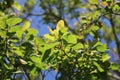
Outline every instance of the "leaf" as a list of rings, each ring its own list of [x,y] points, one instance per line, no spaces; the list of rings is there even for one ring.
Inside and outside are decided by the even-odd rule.
[[[106,45],[104,44],[105,45],[100,45],[96,47],[97,51],[101,52],[105,52],[107,49]]]
[[[94,25],[90,28],[94,31],[95,31],[99,29],[99,27]]]
[[[0,37],[5,38],[6,38],[7,34],[6,36],[6,32],[0,29]]]
[[[23,25],[22,27],[22,31],[26,31],[30,26],[30,24],[31,26],[30,21],[26,20]]]
[[[0,28],[5,28],[6,24],[5,26],[5,21],[4,17],[0,17]]]
[[[119,69],[119,65],[115,63],[114,63],[110,65],[110,68],[113,70],[118,70]]]
[[[93,62],[93,63],[101,73],[102,72],[104,71],[102,67],[96,62]]]
[[[10,26],[13,26],[21,22],[22,20],[22,19],[14,17],[7,19],[6,23]]]
[[[89,0],[89,3],[94,4],[98,4],[98,0]]]
[[[22,10],[22,6],[17,2],[14,2],[13,7],[17,9],[18,11]]]
[[[55,37],[50,35],[51,34],[45,34],[44,37],[50,40],[54,41],[55,39]]]
[[[15,36],[19,38],[19,39],[22,38],[23,30],[22,32],[22,27],[20,26],[16,26],[12,27],[9,31],[10,32],[16,32]]]
[[[30,59],[34,62],[35,66],[41,69],[46,69],[46,65],[41,61],[41,57],[36,55],[32,55],[34,56],[30,56]]]
[[[64,36],[64,38],[67,42],[68,43],[73,43],[73,44],[77,43],[77,39],[75,35],[72,34],[68,34]]]
[[[56,30],[60,30],[61,28],[65,26],[64,23],[64,22],[65,21],[61,20],[57,23]]]
[[[105,53],[105,54],[102,55],[102,61],[104,62],[110,59],[110,56],[109,55]]]
[[[27,33],[25,39],[28,40],[34,40],[35,38],[36,36],[37,38],[38,32],[36,29],[32,28],[28,28],[27,31]]]
[[[24,64],[28,64],[27,63],[25,60],[21,59],[19,59],[20,63],[24,65]]]
[[[77,43],[77,44],[72,47],[72,48],[77,50],[81,48],[85,48],[84,47],[82,43]]]
[[[46,59],[47,58],[48,58],[51,52],[51,49],[47,49],[49,50],[46,50],[42,57],[42,61],[43,63]]]

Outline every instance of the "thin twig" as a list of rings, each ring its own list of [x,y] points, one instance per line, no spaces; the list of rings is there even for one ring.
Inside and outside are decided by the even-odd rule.
[[[30,76],[26,69],[22,66],[23,72],[24,70],[26,77],[27,75],[28,80],[31,80]]]

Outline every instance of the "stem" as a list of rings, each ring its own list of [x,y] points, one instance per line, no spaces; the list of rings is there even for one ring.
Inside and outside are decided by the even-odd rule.
[[[110,19],[112,31],[116,42],[118,54],[120,59],[120,48],[119,41],[117,37],[116,30],[115,32],[115,27],[113,19],[113,16],[111,12],[110,13]]]
[[[26,76],[27,76],[28,80],[32,80],[31,79],[28,72],[27,71],[24,67],[22,67],[23,71],[24,71]]]

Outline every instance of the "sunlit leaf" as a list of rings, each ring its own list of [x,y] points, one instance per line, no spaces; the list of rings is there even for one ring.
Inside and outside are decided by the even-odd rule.
[[[104,70],[97,62],[93,62],[93,63],[97,68],[100,72],[103,72]]]
[[[50,40],[54,41],[55,39],[55,37],[50,35],[51,34],[45,34],[44,37]]]
[[[22,27],[22,31],[26,31],[30,26],[30,24],[31,26],[30,21],[25,21]]]
[[[77,49],[77,50],[81,48],[85,48],[84,47],[82,43],[78,43],[71,48],[76,49]]]
[[[119,65],[115,63],[114,63],[110,65],[110,68],[113,70],[118,70],[119,69]]]
[[[64,38],[68,43],[77,43],[77,39],[75,35],[71,34],[67,34],[69,35],[65,35]]]
[[[102,61],[104,62],[110,59],[110,56],[109,55],[105,53],[105,54],[102,55]]]
[[[61,28],[65,26],[64,23],[64,22],[65,21],[61,20],[57,23],[56,30],[60,30]]]
[[[4,17],[0,17],[0,28],[5,28],[6,24],[5,26],[5,21]]]
[[[22,20],[22,19],[14,17],[7,19],[7,23],[10,27],[11,26],[15,25],[21,22]]]
[[[89,0],[89,3],[94,4],[98,4],[98,0]]]
[[[21,59],[19,59],[20,63],[24,65],[24,64],[28,64],[27,63],[25,60]]]
[[[14,2],[13,7],[17,9],[19,12],[22,8],[22,7],[18,2]]]
[[[101,52],[105,52],[107,49],[106,45],[100,45],[96,47],[97,51]]]
[[[15,32],[16,34],[14,35],[20,39],[21,38],[22,38],[23,33],[22,28],[21,26],[14,26],[16,27],[12,27],[9,31],[10,32]]]

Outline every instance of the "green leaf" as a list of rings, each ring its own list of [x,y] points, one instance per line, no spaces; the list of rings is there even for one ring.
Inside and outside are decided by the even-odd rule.
[[[108,54],[104,53],[102,56],[102,61],[104,62],[110,59],[110,56]]]
[[[44,52],[46,53],[43,53],[42,59],[42,63],[43,62],[48,59],[45,58],[48,58],[51,52],[51,49],[49,49]]]
[[[104,44],[105,45],[100,45],[96,47],[97,51],[101,52],[105,52],[107,49],[106,45]]]
[[[71,47],[76,50],[77,50],[81,48],[85,48],[84,47],[82,43],[78,43],[75,45]]]
[[[24,55],[20,49],[19,47],[16,47],[14,51],[17,56],[23,57]]]
[[[13,26],[21,22],[22,20],[22,19],[14,17],[7,19],[7,21],[6,21],[9,26]]]
[[[38,64],[41,64],[41,58],[38,56],[31,56],[30,59],[34,62]]]
[[[27,31],[27,33],[25,39],[28,40],[34,40],[35,38],[36,36],[37,38],[38,31],[36,29],[32,28],[28,28]]]
[[[39,72],[37,68],[38,67],[33,67],[33,69],[31,71],[31,75],[35,77],[39,74]]]
[[[13,7],[17,9],[19,12],[22,8],[22,7],[18,2],[14,2]]]
[[[51,34],[45,34],[44,37],[50,40],[54,41],[55,39],[55,37],[50,35]]]
[[[22,38],[23,30],[22,32],[21,26],[16,26],[12,27],[9,31],[10,32],[16,32],[15,36],[19,38],[19,39]]]
[[[94,31],[95,31],[99,29],[99,27],[95,25],[94,25],[90,28]]]
[[[93,62],[93,63],[97,68],[100,72],[104,72],[104,70],[97,62]]]
[[[0,17],[0,28],[5,28],[6,26],[4,17]]]
[[[26,31],[30,26],[30,24],[31,26],[30,21],[26,20],[23,25],[22,27],[22,31]]]
[[[98,0],[89,0],[89,3],[94,4],[98,4]]]
[[[0,35],[2,38],[6,38],[7,34],[6,36],[6,32],[0,29]]]
[[[71,34],[68,34],[64,36],[64,38],[67,42],[68,43],[73,43],[73,44],[77,43],[77,37],[75,35]]]
[[[31,57],[30,55],[30,59],[34,62],[35,66],[41,69],[46,69],[46,65],[42,62],[41,57],[36,55],[32,55]]]
[[[119,69],[119,65],[115,63],[114,63],[110,65],[110,68],[113,70],[118,70]]]

